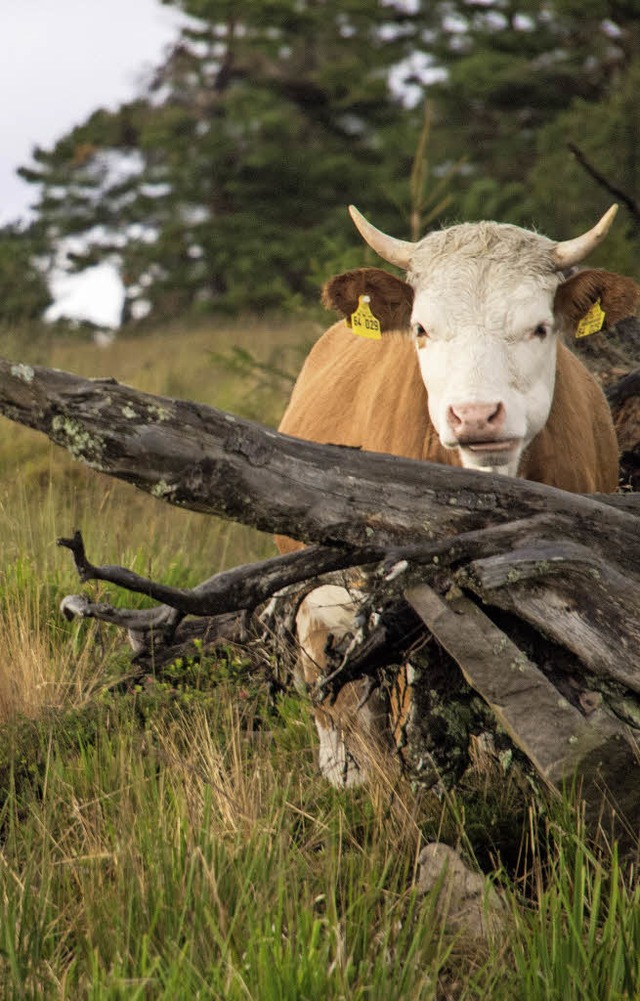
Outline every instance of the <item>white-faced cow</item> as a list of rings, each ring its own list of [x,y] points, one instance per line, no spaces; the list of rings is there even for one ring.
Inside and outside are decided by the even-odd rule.
[[[317,341],[304,364],[279,430],[320,443],[332,443],[531,479],[576,492],[614,491],[618,480],[618,449],[608,405],[593,377],[563,342],[595,308],[606,327],[636,312],[640,290],[631,280],[599,270],[571,271],[606,235],[617,209],[613,206],[590,232],[562,244],[515,226],[490,222],[456,225],[410,243],[384,235],[351,206],[350,213],[364,240],[384,259],[408,272],[406,282],[375,268],[359,269],[334,278],[324,288],[324,302],[344,316]],[[345,687],[333,707],[316,710],[322,772],[337,786],[361,781],[368,745],[385,741],[386,707],[374,697],[361,709],[357,684]],[[326,665],[325,644],[329,633],[338,638],[353,628],[354,605],[347,589],[329,584],[312,592],[302,603],[297,619],[303,679],[315,683]],[[357,336],[350,327],[361,296],[366,296],[383,334],[378,341]],[[283,551],[297,545],[280,539]]]

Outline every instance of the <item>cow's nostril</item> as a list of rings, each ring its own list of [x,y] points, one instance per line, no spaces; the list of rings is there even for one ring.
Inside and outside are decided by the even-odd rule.
[[[458,415],[451,405],[448,410],[448,420],[450,425],[454,428],[460,426],[463,422],[462,418]]]
[[[498,423],[502,421],[504,414],[504,406],[500,401],[496,406],[494,411],[488,417],[488,423]]]

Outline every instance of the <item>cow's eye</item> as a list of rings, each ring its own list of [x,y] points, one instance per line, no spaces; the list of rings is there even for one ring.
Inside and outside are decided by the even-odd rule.
[[[414,331],[417,338],[428,338],[428,334],[426,330],[421,323],[414,323]]]
[[[537,338],[541,340],[545,339],[548,333],[548,327],[546,323],[541,323],[536,326],[532,334]]]

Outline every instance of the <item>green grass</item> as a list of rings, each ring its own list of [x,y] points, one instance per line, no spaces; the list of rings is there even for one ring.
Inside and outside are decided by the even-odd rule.
[[[576,829],[556,829],[553,833],[554,849],[533,907],[518,916],[517,933],[513,945],[513,962],[523,997],[535,1001],[567,998],[579,1001],[616,1001],[623,998],[637,998],[640,994],[640,888],[635,883],[633,866],[621,867],[616,844],[604,852],[594,853],[579,823]]]
[[[229,704],[231,692],[220,706],[220,720],[198,713],[188,717],[193,740],[186,751],[179,714],[172,724],[148,724],[142,733],[125,714],[116,727],[101,727],[92,743],[72,753],[51,741],[41,790],[10,794],[5,804],[5,838],[0,875],[0,953],[3,958],[3,996],[11,996],[12,984],[34,996],[43,989],[61,997],[214,997],[218,998],[371,997],[370,985],[396,983],[386,997],[405,997],[405,987],[429,991],[416,996],[433,997],[438,969],[449,953],[428,921],[428,907],[419,919],[410,885],[412,857],[394,852],[379,813],[361,796],[347,800],[326,789],[314,773],[308,722],[299,720],[309,742],[293,768],[283,772],[266,736],[257,740]]]
[[[66,626],[57,610],[61,596],[81,590],[69,552],[56,547],[56,537],[69,536],[76,527],[82,530],[90,560],[96,563],[118,563],[173,585],[190,586],[222,569],[274,554],[272,538],[240,526],[169,506],[131,487],[81,466],[39,434],[0,418],[0,625],[4,642],[0,645],[0,721],[17,712],[33,715],[46,706],[81,702],[104,682],[95,661],[95,638],[101,637],[107,656],[117,642],[111,631],[85,625]],[[286,401],[286,385],[280,378],[273,385],[260,367],[221,363],[238,343],[265,365],[275,353],[294,357],[314,336],[314,327],[290,323],[273,330],[260,323],[230,324],[224,330],[198,329],[123,337],[106,349],[75,339],[30,339],[24,331],[24,355],[15,337],[0,339],[0,353],[94,377],[110,375],[148,391],[164,394],[173,392],[255,417],[258,409],[262,420],[276,425]],[[144,599],[94,585],[85,588],[96,598],[138,606]]]
[[[31,774],[18,768],[21,758],[16,741],[16,767],[5,784],[0,823],[0,997],[215,998],[225,999],[418,998],[618,999],[636,997],[640,948],[640,900],[614,853],[596,858],[577,824],[552,822],[544,835],[553,850],[536,872],[536,886],[525,896],[508,880],[502,886],[511,911],[505,935],[483,951],[446,938],[432,898],[421,899],[412,887],[421,827],[404,812],[393,812],[388,790],[336,793],[319,778],[312,758],[313,732],[303,706],[291,699],[276,702],[267,717],[261,695],[239,698],[237,684],[223,681],[208,706],[161,702],[141,708],[133,695],[109,696],[91,716],[43,721],[32,731],[30,746],[38,745],[38,769]]]
[[[1,421],[0,434],[0,997],[10,999],[162,999],[410,1001],[507,1001],[607,1001],[640,998],[640,902],[633,863],[602,836],[594,841],[570,803],[528,805],[526,788],[480,768],[458,795],[440,801],[382,781],[370,788],[338,794],[318,776],[314,758],[315,733],[305,704],[295,696],[272,696],[261,672],[236,654],[170,666],[161,674],[140,679],[131,672],[126,643],[114,630],[88,622],[65,622],[57,610],[62,595],[81,590],[68,552],[55,547],[55,538],[81,527],[93,562],[120,563],[178,586],[190,585],[222,568],[271,554],[270,538],[169,506],[82,468],[40,437]],[[288,389],[278,370],[289,368],[299,342],[312,340],[314,330],[246,323],[219,330],[166,331],[123,339],[107,352],[77,341],[31,343],[24,359],[93,375],[112,375],[152,392],[177,393],[276,423]],[[447,935],[433,894],[421,899],[414,888],[419,851],[426,838],[441,837],[482,863],[505,898],[509,917],[504,931],[484,946]],[[100,585],[89,585],[92,595],[134,605],[143,600]],[[260,367],[248,365],[243,350],[256,354]],[[231,366],[219,362],[236,345]]]

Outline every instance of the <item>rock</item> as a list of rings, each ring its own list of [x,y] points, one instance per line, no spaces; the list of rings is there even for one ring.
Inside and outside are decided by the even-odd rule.
[[[505,927],[508,914],[507,906],[496,890],[483,875],[470,869],[455,850],[443,843],[430,843],[423,848],[419,857],[420,869],[416,888],[423,894],[437,892],[438,896],[435,905],[435,914],[444,925],[445,932],[452,936],[460,936],[472,944],[484,944],[501,932]]]

